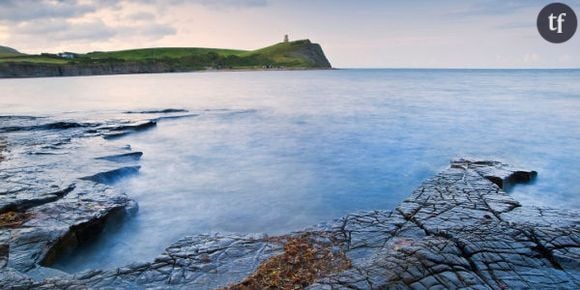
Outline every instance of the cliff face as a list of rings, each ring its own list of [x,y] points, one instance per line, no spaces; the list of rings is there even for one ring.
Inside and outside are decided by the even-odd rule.
[[[308,40],[306,40],[307,43],[302,47],[290,54],[293,56],[302,57],[309,60],[313,63],[313,67],[324,68],[331,68],[331,64],[326,57],[320,45],[316,43],[312,43]]]
[[[14,78],[37,77],[77,76],[96,75],[123,74],[154,73],[175,72],[180,70],[173,69],[170,65],[162,63],[121,63],[99,64],[72,64],[58,65],[44,64],[22,63],[6,63],[0,65],[0,78]]]
[[[264,48],[252,51],[209,49],[201,49],[191,48],[190,54],[183,54],[184,48],[169,48],[136,50],[87,54],[79,54],[73,59],[66,59],[55,56],[26,56],[26,62],[17,57],[0,59],[0,78],[48,77],[123,74],[150,73],[185,72],[215,69],[330,69],[331,65],[319,44],[313,43],[308,40],[299,40],[299,41],[280,43]],[[48,57],[58,63],[46,63]],[[35,62],[36,57],[45,57],[42,61]],[[143,51],[147,51],[148,55],[143,55]]]

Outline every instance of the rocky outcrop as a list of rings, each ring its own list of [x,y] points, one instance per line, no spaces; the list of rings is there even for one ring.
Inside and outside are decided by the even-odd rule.
[[[533,180],[537,173],[495,161],[454,160],[449,167],[425,182],[395,209],[355,213],[302,231],[280,236],[221,234],[185,237],[172,245],[153,261],[110,270],[94,270],[72,275],[50,268],[56,260],[71,253],[78,246],[95,238],[108,222],[137,211],[137,204],[112,186],[118,178],[137,173],[142,152],[132,151],[130,147],[117,148],[104,140],[111,134],[129,134],[156,127],[156,119],[102,121],[97,123],[24,116],[2,116],[0,130],[13,149],[0,164],[0,289],[105,288],[124,289],[161,288],[165,289],[264,288],[282,280],[285,287],[317,289],[448,288],[502,289],[506,288],[575,289],[580,288],[580,211],[523,206],[505,192],[515,184]],[[90,143],[101,141],[99,145],[79,150],[80,143],[72,142],[81,138],[93,138]],[[171,117],[190,117],[155,110],[156,114],[167,114]],[[70,167],[67,157],[82,165]],[[83,152],[81,156],[67,156],[78,151]],[[251,113],[251,111],[238,111],[225,114]]]
[[[310,40],[305,40],[304,45],[300,47],[295,51],[291,52],[290,55],[296,57],[300,58],[307,59],[312,62],[313,67],[324,68],[331,68],[331,65],[324,53],[321,46],[319,44],[310,42]]]
[[[66,64],[62,65],[50,64],[18,63],[4,63],[0,64],[0,78],[15,78],[38,77],[76,76],[99,75],[124,74],[159,73],[187,71],[188,70],[178,70],[170,65],[162,62],[149,62],[145,63],[135,62],[121,62],[119,63],[81,64]]]
[[[152,262],[132,265],[109,271],[95,270],[71,276],[35,281],[8,267],[2,270],[7,285],[28,288],[60,288],[73,287],[138,289],[142,288],[211,289],[230,286],[243,281],[263,264],[284,253],[283,241],[298,236],[308,235],[331,241],[326,244],[335,252],[344,253],[349,261],[350,268],[324,274],[306,288],[313,289],[365,289],[388,288],[460,288],[493,289],[516,288],[564,288],[577,289],[580,285],[579,261],[580,231],[577,227],[580,217],[577,211],[562,211],[522,206],[497,185],[499,179],[503,185],[533,179],[536,173],[530,170],[517,169],[500,162],[457,160],[450,167],[424,183],[396,209],[391,211],[383,210],[350,214],[335,221],[281,237],[270,237],[263,235],[202,235],[184,238],[172,245],[161,255]]]
[[[522,206],[493,182],[501,179],[515,181],[532,179],[536,173],[532,171],[513,168],[498,162],[458,160],[452,163],[451,167],[424,183],[406,200],[398,208],[384,216],[382,222],[373,222],[374,226],[364,227],[364,231],[377,232],[380,228],[385,233],[372,243],[377,249],[362,259],[353,259],[353,267],[349,270],[320,280],[310,289],[347,288],[426,288],[430,287],[496,289],[530,288],[534,289],[561,288],[576,289],[580,284],[580,268],[568,262],[579,258],[577,249],[580,244],[580,230],[575,227],[580,221],[580,213],[573,211],[561,211]],[[346,235],[353,236],[351,225],[356,229],[360,228],[357,221],[350,221],[347,216],[342,227]],[[363,240],[353,247],[368,251],[368,239],[359,234],[354,234]],[[391,225],[388,230],[378,225]]]
[[[108,221],[136,210],[136,203],[128,198],[125,194],[106,184],[126,173],[126,168],[133,168],[138,165],[133,165],[138,159],[122,159],[140,153],[128,152],[128,148],[103,147],[92,153],[99,155],[106,153],[117,152],[121,157],[112,162],[108,159],[114,157],[109,155],[101,161],[85,156],[71,156],[80,166],[85,162],[94,166],[71,167],[66,158],[78,144],[74,144],[73,140],[85,137],[103,136],[113,128],[127,128],[132,131],[131,122],[110,121],[106,124],[94,123],[82,123],[71,121],[56,121],[46,118],[19,116],[3,116],[0,128],[7,140],[10,140],[14,152],[9,154],[9,158],[0,164],[0,255],[2,290],[11,287],[11,278],[20,281],[63,273],[56,270],[44,267],[50,265],[56,258],[68,253],[84,242],[93,238],[100,233]],[[92,176],[84,180],[81,176]],[[120,166],[120,161],[126,161]],[[116,122],[120,126],[113,126]]]

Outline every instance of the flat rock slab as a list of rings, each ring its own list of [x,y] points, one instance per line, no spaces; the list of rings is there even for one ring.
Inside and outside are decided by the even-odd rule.
[[[425,182],[395,210],[354,213],[329,223],[319,225],[287,236],[295,236],[307,233],[322,233],[339,241],[338,245],[351,261],[352,268],[319,278],[308,289],[442,288],[506,289],[517,288],[532,288],[536,289],[561,288],[580,289],[580,216],[578,211],[523,207],[501,188],[532,179],[536,173],[530,170],[517,169],[499,162],[458,160],[452,162],[451,166]],[[116,288],[139,289],[148,288],[171,289],[213,289],[238,283],[254,272],[260,264],[269,258],[282,253],[282,245],[270,237],[258,235],[201,235],[182,239],[171,246],[151,263],[135,264],[113,270],[94,270],[75,275],[36,281],[7,266],[0,272],[4,281],[0,285],[24,288]]]
[[[452,160],[450,167],[425,182],[395,209],[355,213],[333,221],[279,237],[260,235],[201,235],[183,238],[172,245],[153,261],[110,270],[94,270],[71,275],[46,267],[79,244],[98,235],[107,220],[136,209],[136,203],[110,185],[120,177],[138,173],[141,152],[132,152],[129,147],[115,147],[103,140],[155,127],[157,120],[125,121],[114,120],[96,123],[23,116],[3,116],[0,130],[7,138],[1,142],[7,144],[0,167],[0,289],[104,288],[109,289],[214,289],[239,283],[254,273],[263,262],[284,252],[283,241],[306,235],[319,238],[333,250],[344,253],[349,260],[350,268],[325,274],[309,285],[309,289],[445,288],[505,289],[509,288],[560,289],[580,289],[580,212],[576,210],[563,210],[523,206],[505,192],[516,183],[531,181],[537,172],[518,168],[496,161]],[[88,150],[79,150],[97,141],[83,143],[82,140],[95,137],[104,141]]]
[[[401,227],[382,238],[383,245],[368,258],[355,260],[351,269],[319,280],[310,289],[432,288],[520,289],[525,288],[539,289],[556,288],[578,289],[580,285],[580,274],[578,250],[580,245],[579,211],[560,211],[521,206],[518,202],[506,194],[497,184],[506,186],[510,183],[532,180],[536,173],[532,171],[513,168],[499,162],[458,160],[453,162],[451,167],[425,182],[392,213],[386,224],[395,224]]]

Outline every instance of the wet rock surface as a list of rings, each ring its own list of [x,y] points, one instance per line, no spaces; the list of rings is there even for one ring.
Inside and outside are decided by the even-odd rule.
[[[5,289],[33,279],[41,279],[48,276],[63,275],[60,271],[48,268],[59,256],[65,255],[84,242],[93,238],[100,233],[107,221],[124,215],[137,205],[123,193],[108,185],[116,178],[121,178],[134,168],[138,159],[126,158],[138,154],[127,147],[121,147],[106,143],[102,138],[96,138],[108,132],[110,127],[117,123],[121,126],[132,122],[111,120],[104,124],[97,122],[81,122],[40,117],[20,116],[3,116],[0,125],[0,131],[7,142],[4,160],[0,164],[0,231],[1,279],[0,288]],[[99,156],[111,157],[111,152],[121,157],[122,164],[105,159],[95,161]],[[94,177],[82,179],[83,175]],[[95,166],[82,166],[88,163]]]
[[[580,230],[578,226],[580,219],[578,212],[522,206],[495,183],[500,178],[504,184],[533,179],[536,173],[529,170],[516,169],[499,162],[457,160],[450,167],[424,183],[395,210],[354,213],[332,222],[286,236],[291,237],[306,234],[333,237],[335,250],[344,252],[350,261],[350,268],[320,278],[307,288],[314,289],[429,288],[456,288],[467,287],[480,289],[529,288],[576,288],[580,285],[579,260]],[[47,279],[40,281],[29,280],[11,281],[13,286],[48,288],[56,287],[121,288],[181,288],[212,289],[232,285],[246,279],[265,261],[283,253],[283,245],[279,244],[280,237],[274,238],[261,235],[201,235],[185,238],[172,245],[151,263],[135,264],[113,270],[94,270],[71,276]],[[4,276],[22,278],[20,273],[9,267],[4,270]]]
[[[452,166],[426,182],[396,209],[389,214],[388,223],[397,226],[373,244],[380,246],[367,259],[353,259],[353,267],[349,270],[318,281],[311,289],[370,288],[390,287],[395,288],[460,288],[465,287],[485,289],[528,288],[542,289],[551,288],[577,288],[580,284],[580,268],[568,262],[579,259],[576,252],[580,244],[579,213],[575,211],[546,210],[533,207],[523,207],[494,183],[498,180],[531,180],[536,172],[512,168],[499,162],[459,160],[452,162]],[[344,232],[352,236],[349,226],[352,222],[345,220]],[[560,251],[568,253],[565,259],[558,255]],[[543,211],[551,212],[544,216]],[[369,232],[377,232],[371,228]],[[365,244],[362,249],[369,248]]]
[[[85,242],[95,238],[109,221],[136,212],[137,204],[111,185],[116,181],[138,172],[138,162],[143,153],[132,151],[130,146],[104,140],[109,135],[134,133],[155,126],[156,121],[145,119],[114,119],[102,121],[56,119],[42,116],[0,116],[0,124],[2,159],[0,163],[0,266],[0,288],[5,289],[30,281],[42,280],[46,277],[67,275],[62,272],[48,267],[60,257],[66,255]]]
[[[536,176],[536,172],[493,161],[455,160],[448,168],[425,182],[395,209],[353,213],[337,220],[283,236],[220,234],[185,237],[172,245],[153,261],[110,270],[93,270],[71,275],[49,268],[57,258],[68,254],[78,245],[97,236],[107,222],[136,209],[136,203],[111,185],[116,179],[138,171],[141,153],[105,140],[109,134],[127,134],[154,127],[155,121],[148,120],[92,122],[54,121],[47,117],[3,116],[0,128],[8,145],[4,152],[5,161],[0,162],[0,272],[0,289],[107,288],[213,289],[235,285],[255,276],[261,265],[285,253],[284,241],[307,235],[329,248],[328,253],[348,259],[348,269],[341,268],[318,275],[312,284],[300,286],[315,289],[430,288],[468,288],[485,289],[523,288],[565,288],[576,289],[580,287],[580,212],[524,206],[504,192],[517,183],[530,181]],[[82,159],[92,163],[90,167],[74,167],[69,165]],[[83,156],[67,156],[76,151],[83,151]]]

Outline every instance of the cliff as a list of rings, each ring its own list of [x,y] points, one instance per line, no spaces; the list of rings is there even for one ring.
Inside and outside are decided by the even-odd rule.
[[[301,40],[290,42],[280,43],[267,47],[251,51],[227,49],[199,48],[151,48],[105,52],[93,52],[85,54],[68,53],[67,56],[51,54],[34,55],[12,54],[0,58],[0,78],[72,76],[145,73],[185,72],[207,70],[238,69],[330,69],[331,65],[325,55],[320,45],[313,43],[309,40]]]
[[[17,50],[9,47],[0,45],[0,53],[5,53],[20,54]]]

